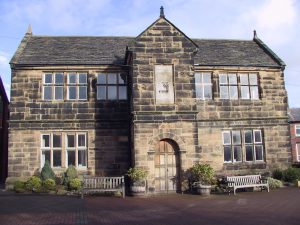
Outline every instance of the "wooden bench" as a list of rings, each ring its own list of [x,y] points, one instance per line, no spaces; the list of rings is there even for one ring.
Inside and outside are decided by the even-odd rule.
[[[99,192],[115,192],[119,191],[122,192],[122,197],[125,198],[125,189],[124,176],[120,177],[84,177],[83,180],[82,188],[81,193],[81,197],[83,200],[84,194],[92,192],[94,193]]]
[[[245,176],[229,176],[226,178],[226,182],[228,187],[231,192],[232,189],[235,196],[236,192],[236,189],[243,188],[256,187],[260,187],[262,191],[265,187],[269,193],[269,187],[268,180],[261,177],[261,175],[247,175]]]

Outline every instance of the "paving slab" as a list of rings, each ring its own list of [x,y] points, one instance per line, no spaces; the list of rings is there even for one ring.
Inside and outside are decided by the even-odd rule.
[[[292,187],[270,191],[270,193],[265,192],[239,192],[236,196],[220,195],[212,195],[209,197],[204,197],[197,195],[176,194],[142,198],[127,197],[124,199],[116,197],[87,196],[83,200],[75,196],[62,196],[39,194],[17,194],[10,192],[0,191],[0,225],[54,225],[83,224],[92,225],[96,224],[111,225],[180,225],[198,224],[209,225],[215,224],[224,225],[300,225],[300,188]]]

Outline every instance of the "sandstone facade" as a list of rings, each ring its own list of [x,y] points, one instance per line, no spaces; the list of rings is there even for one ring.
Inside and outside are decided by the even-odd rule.
[[[68,153],[69,134],[78,137],[76,150],[78,155],[75,161],[82,173],[107,176],[125,174],[127,169],[131,166],[141,167],[149,171],[148,182],[148,190],[156,192],[183,191],[186,170],[198,162],[211,164],[218,174],[236,174],[263,173],[279,167],[286,168],[291,162],[289,131],[287,120],[287,95],[284,84],[284,64],[256,35],[252,41],[223,41],[191,39],[165,18],[163,14],[158,19],[136,38],[114,39],[109,40],[102,38],[89,39],[88,37],[59,39],[51,38],[44,44],[42,37],[26,34],[12,62],[12,81],[9,164],[9,178],[30,176],[41,169],[41,155],[48,137],[42,134],[61,135],[61,161],[59,167],[54,167],[55,171],[60,172],[64,170],[71,159]],[[46,85],[43,76],[47,73],[63,73],[63,90],[69,89],[68,73],[85,73],[87,77],[86,89],[87,97],[83,100],[70,100],[66,90],[62,100],[45,101],[43,94]],[[108,76],[104,86],[97,74],[121,74],[126,77],[127,99],[102,99],[101,85],[106,87],[108,98],[110,83]],[[46,53],[38,47],[57,42],[64,42],[66,51],[61,54],[69,54],[65,62],[48,52],[47,61],[39,60]],[[85,166],[78,166],[83,156],[78,154],[85,149],[87,161]],[[92,46],[103,50],[99,60],[96,52],[92,53],[87,50]],[[86,145],[81,146],[79,137],[86,137]],[[53,147],[50,159],[53,160],[55,148]],[[119,88],[116,93],[120,97],[122,92]],[[86,58],[89,54],[96,54],[90,57],[90,62]],[[78,47],[78,54],[74,55],[71,50],[75,52]],[[103,55],[105,49],[107,56]]]

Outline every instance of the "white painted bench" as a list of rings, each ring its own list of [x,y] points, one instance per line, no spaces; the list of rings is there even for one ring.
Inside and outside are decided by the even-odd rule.
[[[93,193],[100,192],[115,192],[119,191],[122,192],[122,197],[125,198],[125,189],[124,176],[120,177],[84,177],[83,180],[82,188],[81,193],[81,197],[83,200],[84,194],[91,192]]]
[[[261,175],[247,175],[245,176],[228,176],[226,179],[228,188],[231,190],[233,190],[234,196],[236,193],[236,189],[242,188],[257,187],[261,187],[261,190],[263,190],[263,188],[266,188],[269,193],[269,187],[268,180],[261,177]]]

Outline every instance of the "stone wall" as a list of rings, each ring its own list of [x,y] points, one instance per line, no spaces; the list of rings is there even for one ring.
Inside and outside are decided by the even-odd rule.
[[[127,101],[96,101],[96,72],[127,72],[120,67],[119,68],[109,67],[67,67],[43,67],[41,68],[25,68],[12,70],[12,75],[9,142],[9,169],[8,174],[9,178],[22,177],[30,176],[40,170],[40,158],[41,134],[57,132],[64,134],[71,132],[84,132],[87,136],[87,161],[88,165],[86,170],[81,170],[82,173],[86,173],[100,175],[116,175],[125,174],[130,164],[129,131],[129,106]],[[83,101],[74,100],[50,101],[46,101],[42,100],[42,76],[45,71],[64,72],[88,72],[88,99]],[[65,165],[61,168],[53,168],[58,173],[65,171]]]

